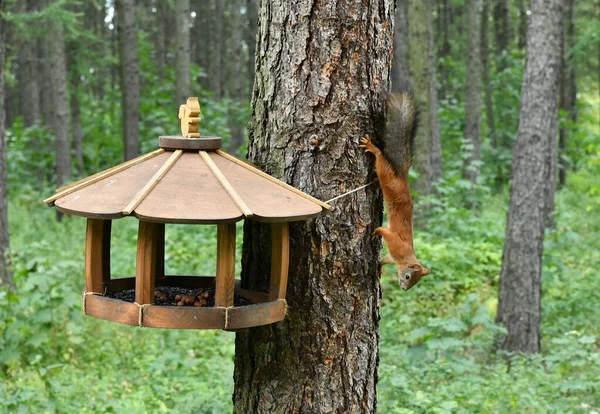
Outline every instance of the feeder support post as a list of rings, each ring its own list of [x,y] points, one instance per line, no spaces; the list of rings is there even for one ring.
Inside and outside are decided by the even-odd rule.
[[[279,299],[285,299],[288,278],[289,256],[289,227],[286,221],[281,223],[273,223],[271,233],[271,272],[270,277],[269,300],[272,301]]]
[[[103,293],[105,288],[110,282],[110,249],[111,227],[111,220],[93,219],[88,219],[87,222],[85,252],[85,265],[86,287],[86,292]]]
[[[158,256],[159,250],[159,245],[162,241],[159,236],[164,233],[164,224],[141,221],[139,223],[136,268],[136,275],[135,300],[139,305],[146,304],[154,304],[154,292],[155,282],[159,260]]]
[[[218,224],[217,237],[217,259],[216,280],[215,307],[233,307],[235,274],[235,260],[236,238],[236,227],[235,223]]]

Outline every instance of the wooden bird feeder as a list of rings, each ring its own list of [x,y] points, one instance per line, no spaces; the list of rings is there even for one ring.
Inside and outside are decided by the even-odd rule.
[[[85,254],[85,273],[86,285],[83,300],[83,310],[88,315],[115,322],[144,327],[165,328],[234,330],[269,324],[282,320],[285,315],[289,249],[288,222],[308,219],[319,215],[328,205],[270,176],[247,163],[221,150],[221,137],[201,137],[199,132],[200,108],[197,98],[189,98],[186,105],[181,105],[179,115],[182,125],[182,136],[159,137],[159,149],[58,189],[55,195],[43,201],[64,213],[87,218]],[[166,223],[217,224],[217,259],[216,276],[196,276],[164,275],[164,247],[165,227]],[[269,292],[260,292],[243,289],[235,279],[235,258],[236,222],[244,219],[271,223],[272,253]],[[135,277],[112,279],[110,269],[111,220],[134,215],[139,221],[139,226]],[[162,286],[196,289],[214,288],[214,306],[155,306],[155,290]],[[135,288],[135,302],[111,298],[111,293]],[[234,306],[234,298],[240,295],[250,305]]]

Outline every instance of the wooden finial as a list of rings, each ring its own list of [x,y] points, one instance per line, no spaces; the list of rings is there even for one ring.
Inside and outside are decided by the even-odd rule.
[[[186,105],[180,105],[178,118],[181,120],[181,129],[183,137],[192,138],[200,138],[199,127],[199,123],[201,122],[200,111],[200,106],[197,97],[191,97],[187,99]]]

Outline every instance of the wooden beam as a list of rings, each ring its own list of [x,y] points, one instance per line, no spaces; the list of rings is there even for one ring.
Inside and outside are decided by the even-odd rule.
[[[243,213],[245,217],[250,218],[254,215],[251,210],[242,199],[229,182],[218,167],[212,160],[206,151],[198,151],[201,157],[230,196]]]
[[[218,224],[217,243],[217,259],[216,280],[215,307],[228,307],[233,306],[235,275],[235,260],[236,238],[236,227],[235,223],[227,223],[223,224]]]
[[[287,222],[272,223],[271,240],[271,275],[269,293],[269,300],[272,301],[279,299],[285,299],[288,279],[289,257],[289,227]]]
[[[331,206],[316,198],[311,196],[296,188],[282,181],[275,178],[255,167],[225,152],[219,149],[218,148],[215,152],[219,155],[259,175],[264,178],[285,188],[306,199],[311,201],[328,210],[331,209]]]
[[[111,221],[99,219],[88,219],[87,223],[85,253],[86,292],[92,292],[102,294],[104,290],[105,283],[110,282],[110,237]]]
[[[143,188],[138,191],[134,197],[124,209],[122,212],[125,215],[130,215],[135,209],[158,183],[180,157],[184,151],[180,150],[177,150],[173,152],[173,153],[158,171],[154,175],[150,180]]]
[[[154,292],[157,264],[157,249],[161,224],[142,221],[139,222],[136,268],[136,283],[135,291],[136,303],[140,305],[154,303]]]
[[[52,206],[56,200],[99,181],[103,179],[118,173],[149,159],[159,155],[165,151],[162,148],[119,165],[68,185],[60,188],[63,189],[51,197],[44,200],[44,202],[50,206]]]

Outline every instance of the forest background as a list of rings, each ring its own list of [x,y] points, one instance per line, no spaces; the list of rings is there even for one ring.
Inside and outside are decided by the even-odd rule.
[[[229,152],[246,155],[245,129],[252,91],[258,4],[253,0],[136,1],[103,2],[66,0],[3,0],[1,25],[5,54],[1,111],[5,113],[6,187],[0,183],[0,199],[8,197],[8,227],[10,240],[0,293],[0,412],[231,412],[234,333],[201,331],[140,330],[82,316],[81,307],[85,221],[74,217],[58,217],[40,202],[57,187],[156,148],[158,135],[178,133],[177,110],[185,95],[199,96],[202,104],[202,134],[222,136]],[[400,289],[391,268],[382,275],[378,411],[385,413],[432,412],[600,412],[600,281],[595,272],[600,266],[600,49],[598,4],[590,0],[564,1],[564,25],[559,103],[555,207],[545,234],[542,279],[542,352],[524,357],[495,351],[497,338],[506,332],[495,320],[510,187],[512,152],[518,126],[529,11],[527,0],[485,0],[475,3],[464,0],[430,0],[421,9],[410,2],[398,1],[396,36],[402,39],[402,22],[424,22],[428,35],[421,44],[410,43],[409,59],[421,59],[434,80],[427,101],[438,117],[426,117],[424,129],[439,130],[438,148],[433,140],[421,152],[432,157],[417,160],[413,181],[418,198],[415,249],[433,274],[408,293]],[[167,273],[215,274],[215,228],[171,225],[166,236]],[[126,276],[135,273],[136,220],[115,220],[111,254],[114,274]],[[469,90],[468,73],[481,75],[481,90]],[[188,27],[189,48],[177,43],[185,35],[174,28]],[[467,119],[475,112],[477,120],[475,141]],[[395,67],[402,68],[401,49]],[[479,142],[480,159],[473,158]]]

